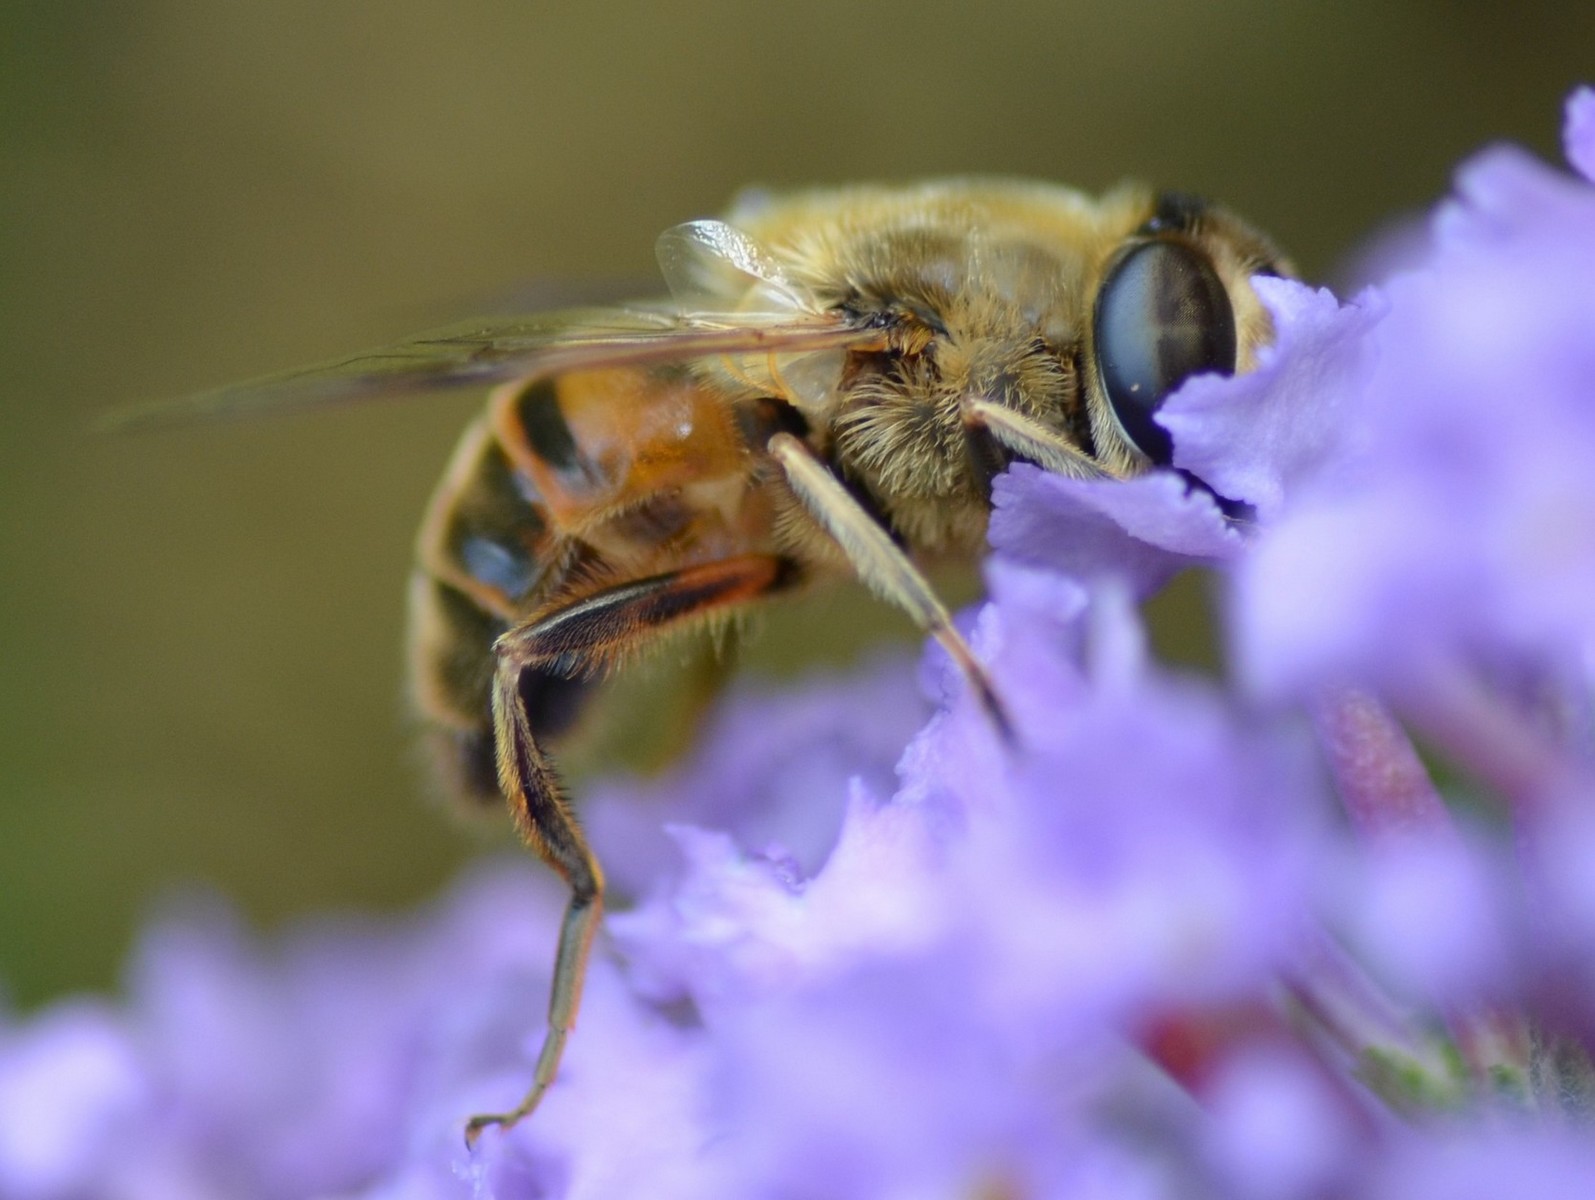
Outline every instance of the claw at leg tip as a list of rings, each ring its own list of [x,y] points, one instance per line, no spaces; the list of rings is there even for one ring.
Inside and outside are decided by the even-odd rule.
[[[474,1152],[481,1135],[490,1126],[503,1126],[507,1128],[513,1124],[513,1119],[503,1114],[475,1116],[465,1124],[464,1138],[467,1149]]]

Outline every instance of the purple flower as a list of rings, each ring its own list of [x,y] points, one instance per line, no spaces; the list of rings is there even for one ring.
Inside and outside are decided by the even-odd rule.
[[[1040,567],[1086,582],[1107,578],[1127,581],[1140,596],[1153,593],[1184,567],[1225,561],[1241,551],[1242,537],[1225,519],[1213,497],[1172,473],[1160,472],[1125,481],[1077,480],[1055,475],[1027,465],[1017,465],[996,481],[990,535],[994,549],[1011,561]]]
[[[1389,685],[1420,679],[1434,661],[1517,660],[1595,663],[1595,307],[1595,186],[1557,173],[1512,148],[1497,148],[1462,167],[1457,196],[1434,217],[1430,260],[1392,281],[1385,292],[1388,311],[1366,338],[1374,363],[1365,380],[1338,393],[1342,461],[1337,476],[1308,483],[1237,572],[1235,626],[1241,667],[1258,687],[1274,693],[1302,690],[1337,677]],[[1571,105],[1569,157],[1589,152],[1590,92],[1582,92]]]
[[[1595,182],[1595,89],[1587,88],[1578,89],[1569,100],[1564,135],[1565,148],[1570,164],[1587,179]]]
[[[1253,284],[1275,324],[1278,340],[1260,351],[1257,369],[1235,380],[1212,375],[1196,376],[1169,398],[1157,417],[1175,439],[1175,465],[1192,473],[1223,496],[1249,505],[1262,523],[1273,523],[1302,488],[1335,476],[1355,454],[1353,414],[1377,354],[1369,336],[1383,316],[1385,304],[1378,292],[1369,291],[1343,307],[1327,289],[1315,290],[1293,281],[1265,276]]]
[[[1257,369],[1238,379],[1205,374],[1193,377],[1168,398],[1156,418],[1174,438],[1175,464],[1224,498],[1249,506],[1265,523],[1276,519],[1289,495],[1341,467],[1347,461],[1347,413],[1370,371],[1374,354],[1368,335],[1383,313],[1383,300],[1373,292],[1344,307],[1329,293],[1283,279],[1261,277],[1253,282],[1277,329],[1277,342],[1261,350]],[[1232,561],[1244,550],[1240,528],[1226,519],[1213,495],[1174,473],[1158,472],[1125,482],[1069,479],[1020,465],[998,480],[990,534],[993,548],[1010,560],[1038,565],[1088,582],[1105,576],[1128,581],[1139,595],[1151,593],[1183,567]]]
[[[671,878],[680,858],[667,831],[671,825],[689,824],[729,832],[746,853],[777,853],[802,874],[812,874],[832,850],[840,827],[850,779],[857,777],[878,790],[890,791],[893,764],[904,743],[931,713],[918,691],[910,662],[883,659],[844,679],[815,680],[772,694],[740,689],[707,721],[703,746],[659,780],[628,782],[612,780],[593,788],[583,801],[584,822],[612,887],[623,894],[639,895]]]
[[[988,602],[964,622],[1014,720],[1006,743],[943,656],[775,692],[728,697],[695,754],[657,782],[610,782],[588,805],[594,840],[633,908],[612,915],[558,1081],[532,1119],[464,1148],[463,1118],[519,1099],[540,1043],[561,889],[529,863],[487,866],[411,919],[330,921],[262,943],[218,903],[191,904],[152,925],[136,954],[125,1004],[72,1003],[0,1026],[0,1195],[22,1197],[770,1197],[1434,1197],[1595,1195],[1595,701],[1595,187],[1500,149],[1465,166],[1422,254],[1351,304],[1284,280],[1256,280],[1278,339],[1244,378],[1194,377],[1162,409],[1178,467],[1124,484],[1069,481],[1019,467],[997,482]],[[1226,679],[1187,679],[1154,662],[1132,602],[1191,563],[1221,578],[1236,649]],[[1568,159],[1588,176],[1595,165],[1595,92],[1569,104]],[[1425,734],[1438,783],[1407,737],[1408,724]]]
[[[0,1194],[21,1197],[85,1194],[98,1174],[100,1163],[122,1151],[128,1119],[147,1102],[147,1086],[137,1053],[120,1018],[102,1006],[69,1002],[27,1023],[0,1027]]]
[[[1581,1200],[1595,1184],[1595,1146],[1588,1137],[1570,1131],[1509,1128],[1440,1132],[1428,1138],[1407,1140],[1377,1172],[1378,1177],[1368,1193],[1373,1200],[1491,1200],[1503,1196],[1531,1196],[1538,1200]]]

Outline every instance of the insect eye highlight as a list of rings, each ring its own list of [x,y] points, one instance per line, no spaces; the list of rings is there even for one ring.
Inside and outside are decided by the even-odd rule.
[[[1098,292],[1093,323],[1099,377],[1116,418],[1131,441],[1156,464],[1167,466],[1172,458],[1172,439],[1152,418],[1167,396],[1191,374],[1212,371],[1228,374],[1235,369],[1237,340],[1234,313],[1222,281],[1204,254],[1180,241],[1152,240],[1135,245],[1115,263]]]

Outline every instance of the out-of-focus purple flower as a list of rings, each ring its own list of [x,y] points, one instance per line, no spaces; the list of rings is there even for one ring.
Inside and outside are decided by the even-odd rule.
[[[1236,629],[1240,662],[1248,677],[1270,692],[1299,691],[1338,678],[1395,685],[1421,678],[1436,659],[1469,662],[1504,657],[1588,662],[1595,643],[1595,292],[1595,187],[1551,170],[1517,150],[1488,150],[1460,170],[1457,197],[1435,217],[1432,256],[1388,285],[1386,315],[1367,336],[1375,360],[1369,378],[1338,395],[1345,475],[1309,484],[1237,571]],[[1588,118],[1588,92],[1572,105],[1569,153]]]
[[[856,789],[835,853],[814,880],[799,880],[737,854],[722,836],[681,831],[693,867],[685,883],[658,902],[676,916],[684,955],[710,946],[724,966],[743,960],[754,991],[769,975],[766,954],[803,971],[833,972],[860,952],[893,944],[905,953],[971,925],[993,959],[984,970],[1011,972],[993,985],[1011,999],[1044,980],[1055,980],[1075,1002],[1097,1005],[1148,989],[1224,990],[1223,977],[1253,956],[1266,963],[1294,919],[1290,907],[1315,829],[1314,777],[1290,744],[1243,726],[1209,688],[1161,680],[1141,658],[1138,628],[1121,603],[1106,596],[1094,609],[1090,675],[1073,658],[1054,611],[1026,608],[1050,599],[1043,591],[1010,588],[1011,572],[997,575],[996,602],[977,640],[993,664],[1023,741],[1017,754],[990,734],[977,710],[957,711],[922,734],[905,756],[901,789],[894,804]],[[647,907],[615,923],[628,942],[634,921],[645,926],[650,946],[633,949],[634,962],[661,949],[661,923]],[[1118,922],[1143,932],[1161,926],[1167,941],[1137,943]],[[1043,969],[1050,953],[1070,961],[1068,974]],[[697,966],[680,970],[682,979],[705,981],[710,974]],[[1292,794],[1293,806],[1269,805],[1272,794]],[[973,727],[955,741],[950,724]],[[1059,1004],[1051,991],[1036,1004]]]
[[[589,979],[585,1018],[603,1033],[572,1046],[560,1092],[541,1109],[535,1137],[473,1159],[461,1139],[461,1115],[486,1109],[525,1085],[525,1064],[536,1051],[562,897],[553,881],[519,861],[480,871],[429,915],[405,923],[342,921],[299,932],[267,948],[215,903],[186,906],[151,929],[138,956],[129,1011],[114,1017],[104,1010],[67,1007],[5,1033],[0,1048],[0,1195],[21,1200],[90,1196],[184,1199],[379,1196],[693,1195],[699,1186],[696,1053],[690,1036],[635,999],[610,962],[599,961]]]
[[[121,1018],[100,1005],[68,1003],[27,1023],[0,1027],[0,1194],[21,1198],[88,1194],[104,1162],[124,1152],[128,1119],[147,1101],[147,1085],[138,1055]]]
[[[1588,180],[1595,182],[1595,88],[1581,88],[1569,99],[1564,135],[1567,156],[1571,165]]]
[[[1504,150],[1473,162],[1403,275],[1349,304],[1284,280],[1255,281],[1279,338],[1244,378],[1193,378],[1162,409],[1179,468],[1123,484],[1072,482],[1020,467],[997,482],[988,602],[964,624],[1014,721],[1006,742],[939,651],[914,672],[892,665],[778,694],[730,698],[687,763],[652,783],[610,784],[591,805],[593,839],[634,908],[611,916],[558,1080],[532,1118],[465,1149],[463,1118],[519,1099],[540,1045],[561,889],[529,864],[484,868],[427,914],[400,922],[342,920],[262,943],[216,905],[191,907],[152,926],[137,954],[125,1006],[75,1004],[0,1026],[0,1195],[28,1200],[141,1197],[539,1198],[1086,1197],[1394,1198],[1595,1195],[1595,541],[1595,189]],[[1200,562],[1226,582],[1240,668],[1221,681],[1183,678],[1152,661],[1132,602],[1178,569]],[[1588,176],[1595,161],[1595,92],[1569,105],[1568,159]],[[1401,722],[1417,722],[1448,772],[1437,787]]]
[[[1427,1137],[1408,1137],[1376,1171],[1377,1178],[1367,1193],[1371,1200],[1493,1200],[1507,1196],[1532,1197],[1536,1200],[1583,1200],[1595,1184],[1595,1147],[1585,1131],[1503,1127],[1483,1129],[1437,1130]]]
[[[1529,956],[1520,952],[1519,939],[1525,935],[1525,914],[1514,902],[1510,863],[1502,861],[1497,847],[1466,842],[1461,839],[1413,837],[1378,847],[1357,863],[1348,863],[1334,876],[1340,892],[1332,901],[1339,929],[1361,959],[1402,1001],[1426,1004],[1438,1012],[1448,997],[1501,1000],[1529,981],[1521,974]]]
[[[1357,1155],[1366,1151],[1368,1139],[1344,1105],[1297,1047],[1269,1046],[1242,1051],[1223,1062],[1206,1096],[1213,1126],[1203,1142],[1217,1174],[1231,1182],[1234,1195],[1264,1197],[1332,1194],[1355,1177]]]
[[[908,752],[894,801],[855,790],[836,850],[815,878],[802,880],[736,853],[723,836],[682,832],[691,867],[681,886],[611,924],[652,994],[692,1001],[708,1041],[731,1195],[911,1195],[1009,1185],[1024,1194],[1071,1194],[1110,1159],[1133,1162],[1132,1144],[1095,1131],[1126,1085],[1122,1067],[1144,1022],[1179,1005],[1222,1005],[1251,997],[1290,960],[1310,876],[1316,788],[1295,738],[1249,728],[1212,687],[1166,680],[1144,660],[1134,619],[1113,592],[1083,610],[1071,585],[1043,586],[1023,568],[1001,568],[977,639],[1014,714],[1023,747],[1017,754],[994,737],[976,706],[956,707],[926,729]]]
[[[1022,741],[1017,752],[993,742],[976,770],[941,773],[960,782],[962,806],[972,815],[960,848],[958,889],[985,922],[977,939],[991,957],[982,969],[995,995],[1053,1014],[1081,1007],[1097,1013],[1231,998],[1277,967],[1298,926],[1319,820],[1325,813],[1312,766],[1288,733],[1241,717],[1215,688],[1166,676],[1147,661],[1139,627],[1122,593],[1102,591],[1084,616],[1089,630],[1078,666],[1061,652],[1047,612],[1026,608],[1034,593],[1013,594],[997,576],[992,609],[1001,626],[1000,644],[987,653],[1002,678],[1075,672],[1076,682],[1015,710]],[[1287,806],[1270,802],[1278,794],[1293,797]]]
[[[883,792],[890,792],[893,765],[905,742],[929,715],[931,709],[919,692],[910,660],[883,658],[840,679],[813,680],[775,692],[741,688],[716,709],[706,727],[702,747],[659,779],[627,782],[612,779],[592,788],[583,801],[584,824],[613,888],[636,896],[671,879],[680,856],[666,829],[673,825],[691,825],[728,832],[745,853],[778,853],[802,873],[811,874],[825,860],[836,840],[851,778]]]

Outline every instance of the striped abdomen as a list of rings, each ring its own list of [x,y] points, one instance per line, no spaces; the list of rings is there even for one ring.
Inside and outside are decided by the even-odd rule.
[[[490,706],[495,640],[515,623],[603,587],[725,557],[773,549],[774,502],[744,437],[747,414],[680,369],[611,368],[507,385],[494,391],[485,413],[468,427],[431,502],[421,529],[410,603],[410,671],[416,704],[441,741],[439,760],[451,790],[484,798],[497,797]],[[541,674],[522,688],[534,730],[555,735],[578,715],[584,683]]]

